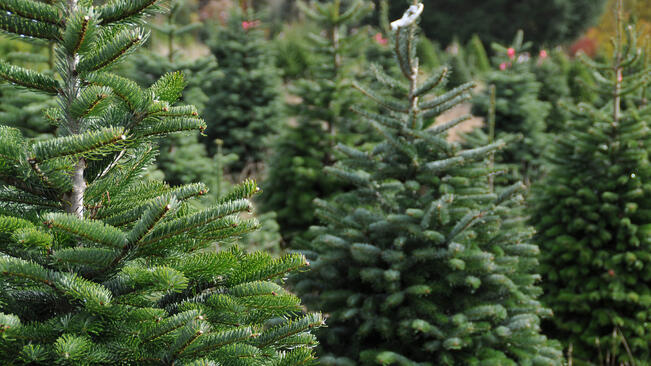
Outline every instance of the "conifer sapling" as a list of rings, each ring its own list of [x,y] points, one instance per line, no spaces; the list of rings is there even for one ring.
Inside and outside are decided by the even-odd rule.
[[[320,332],[320,342],[326,354],[320,361],[326,365],[561,365],[561,353],[539,330],[540,319],[552,313],[539,303],[538,247],[530,243],[532,229],[521,225],[522,184],[518,183],[495,194],[488,183],[493,170],[487,163],[491,154],[504,146],[502,141],[468,150],[446,139],[446,131],[469,118],[465,116],[434,126],[435,117],[468,99],[472,84],[465,84],[448,92],[438,93],[449,71],[445,68],[423,80],[416,55],[417,27],[414,16],[407,14],[393,31],[392,42],[401,75],[399,80],[377,68],[376,82],[392,92],[392,97],[382,96],[380,89],[356,84],[357,89],[381,107],[381,114],[356,107],[360,120],[368,124],[382,137],[382,141],[369,153],[344,145],[337,146],[345,158],[325,171],[355,188],[327,201],[319,200],[317,214],[324,225],[313,229],[316,237],[304,251],[312,260],[312,270],[297,279],[296,288],[308,305],[329,313],[328,326]],[[411,6],[410,12],[418,13],[423,4]]]

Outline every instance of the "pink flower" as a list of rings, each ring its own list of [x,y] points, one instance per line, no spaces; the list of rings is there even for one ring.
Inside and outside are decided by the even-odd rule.
[[[543,49],[543,50],[540,51],[539,56],[541,59],[545,59],[549,56],[548,55],[547,51]]]
[[[514,48],[508,48],[507,53],[509,59],[513,60],[515,58],[516,52]]]
[[[385,38],[384,38],[382,34],[378,32],[374,37],[375,41],[379,44],[382,45],[386,45],[388,42],[389,41]]]
[[[508,65],[506,62],[504,62],[500,64],[499,67],[500,70],[503,71],[507,69]]]
[[[256,21],[243,21],[242,23],[242,27],[244,30],[248,30],[252,28],[254,28],[260,25],[260,21],[258,20],[254,20]]]

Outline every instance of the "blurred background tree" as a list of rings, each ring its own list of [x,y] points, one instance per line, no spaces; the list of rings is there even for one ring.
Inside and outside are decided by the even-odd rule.
[[[215,152],[213,141],[218,138],[224,142],[223,148],[226,153],[236,153],[240,159],[232,166],[237,172],[248,169],[247,175],[258,175],[256,165],[263,161],[268,152],[266,140],[282,127],[283,107],[281,97],[280,72],[275,66],[269,43],[266,39],[260,18],[250,10],[245,13],[234,8],[226,25],[212,24],[203,29],[208,35],[207,44],[212,55],[216,58],[219,65],[217,72],[208,74],[204,91],[208,96],[208,106],[203,113],[208,125],[204,141],[211,154]]]

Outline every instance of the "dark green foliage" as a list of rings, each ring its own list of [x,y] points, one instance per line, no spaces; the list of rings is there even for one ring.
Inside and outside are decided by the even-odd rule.
[[[38,140],[25,138],[18,129],[0,125],[0,365],[183,365],[288,366],[313,364],[316,339],[310,332],[324,323],[320,314],[304,314],[299,299],[281,287],[285,276],[308,265],[304,256],[293,254],[276,259],[265,253],[246,253],[236,247],[219,251],[214,248],[258,227],[257,220],[245,218],[252,208],[251,197],[260,191],[252,180],[239,184],[215,203],[199,210],[191,202],[208,193],[205,184],[194,184],[172,187],[160,181],[143,179],[143,173],[156,159],[155,138],[177,132],[204,130],[206,126],[194,107],[177,104],[186,83],[180,73],[167,73],[146,90],[130,80],[106,71],[127,53],[134,52],[148,36],[143,26],[145,14],[158,8],[159,0],[114,0],[94,8],[89,1],[53,1],[57,17],[52,21],[49,7],[38,1],[1,2],[17,8],[3,8],[0,26],[3,30],[57,40],[54,75],[3,66],[1,76],[40,91],[53,80],[57,106],[48,113],[60,122],[54,136]]]
[[[435,117],[469,98],[470,83],[457,90],[439,94],[447,68],[421,82],[416,56],[416,27],[413,23],[397,29],[393,41],[404,77],[397,81],[382,73],[377,81],[401,98],[376,97],[373,90],[357,84],[358,89],[382,106],[382,115],[360,110],[360,120],[370,125],[383,139],[370,153],[340,144],[338,149],[345,157],[334,166],[326,168],[327,173],[356,188],[327,201],[318,201],[318,214],[324,226],[312,228],[316,237],[305,251],[312,260],[312,271],[297,278],[296,289],[309,305],[329,313],[328,326],[321,331],[320,340],[325,352],[333,355],[322,358],[323,365],[561,365],[561,352],[539,332],[539,319],[552,314],[536,300],[540,293],[537,266],[538,247],[528,242],[534,230],[522,224],[521,214],[523,185],[519,182],[496,195],[489,186],[488,177],[492,170],[487,163],[489,155],[503,147],[503,141],[467,151],[446,140],[446,131],[460,121],[431,127]]]
[[[533,222],[539,233],[536,239],[543,251],[545,302],[554,309],[555,318],[548,328],[568,346],[572,345],[577,362],[598,361],[597,348],[607,349],[620,362],[647,366],[651,355],[648,346],[651,341],[649,328],[651,297],[649,269],[651,262],[651,166],[649,160],[651,137],[649,127],[651,108],[641,97],[651,78],[651,70],[643,65],[646,54],[639,52],[629,28],[630,42],[623,43],[619,38],[612,62],[601,64],[585,59],[597,82],[597,88],[608,103],[595,105],[583,103],[573,106],[571,119],[567,121],[564,129],[556,134],[549,161],[551,169],[548,177],[535,187]],[[631,350],[634,360],[629,359],[625,346],[621,345],[610,351],[610,343],[620,344],[611,337],[620,332]]]
[[[570,94],[574,101],[578,103],[583,102],[596,105],[603,103],[596,81],[591,71],[586,64],[582,62],[576,61],[571,63],[569,71],[568,81],[570,89]]]
[[[251,16],[246,16],[235,12],[230,15],[227,26],[213,29],[207,44],[219,64],[219,72],[206,75],[210,82],[203,91],[210,96],[204,114],[208,125],[206,142],[208,150],[214,152],[213,141],[218,138],[224,141],[224,149],[226,153],[236,153],[241,160],[233,166],[236,171],[241,171],[245,166],[263,161],[267,154],[264,146],[268,137],[281,128],[282,106],[280,91],[280,73],[275,67],[271,52],[264,40],[264,36],[259,23]]]
[[[522,44],[522,32],[518,32],[513,44],[508,48],[493,43],[496,54],[493,61],[495,69],[484,76],[487,85],[494,85],[497,91],[496,108],[496,138],[504,138],[508,135],[514,135],[520,140],[508,146],[498,161],[511,165],[507,177],[512,182],[522,179],[528,181],[540,174],[542,153],[546,143],[546,119],[550,112],[551,104],[540,100],[541,83],[536,80],[536,75],[531,71],[532,66],[529,57],[526,53],[530,44]],[[490,103],[488,89],[474,98],[473,114],[487,117]]]
[[[520,0],[516,2],[505,0],[491,0],[478,2],[471,0],[438,0],[430,4],[437,9],[424,17],[421,26],[427,36],[445,45],[449,44],[456,35],[463,44],[478,33],[484,41],[489,43],[494,42],[505,43],[509,41],[514,33],[520,29],[524,30],[536,44],[556,45],[574,40],[590,26],[597,22],[605,8],[606,0]],[[408,0],[390,0],[392,18],[399,18],[405,5],[412,2]]]
[[[349,109],[356,99],[352,96],[349,77],[351,61],[364,49],[362,41],[349,33],[349,28],[367,13],[368,7],[363,1],[354,1],[346,8],[339,2],[314,3],[312,7],[302,6],[304,13],[321,28],[322,35],[311,35],[314,63],[309,78],[298,80],[291,91],[301,99],[291,113],[297,117],[295,126],[290,125],[273,142],[274,152],[269,160],[269,174],[264,183],[263,203],[265,211],[276,211],[284,240],[289,242],[296,234],[303,233],[315,222],[313,200],[318,197],[326,197],[343,187],[329,178],[323,178],[322,167],[332,164],[334,153],[333,148],[337,142],[351,139],[354,128],[349,120],[352,113]]]
[[[233,241],[235,243],[239,242],[242,248],[252,252],[257,251],[262,251],[277,256],[281,254],[281,242],[280,229],[276,219],[276,212],[256,213],[256,217],[259,222],[259,230],[245,234]],[[221,202],[234,192],[241,188],[239,185],[233,183],[233,177],[228,175],[229,167],[238,160],[237,155],[233,154],[224,155],[222,152],[222,140],[217,140],[217,151],[213,159],[213,172],[208,180],[209,186],[214,188],[208,194],[209,199],[204,201],[202,205],[208,205],[212,202]]]

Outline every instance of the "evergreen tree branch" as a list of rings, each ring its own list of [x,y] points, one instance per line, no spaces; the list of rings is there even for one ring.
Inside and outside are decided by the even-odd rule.
[[[55,6],[31,0],[3,0],[0,4],[0,10],[15,14],[21,17],[51,24],[59,27],[62,23],[62,18],[60,12]]]
[[[191,216],[181,218],[165,223],[146,236],[142,241],[141,246],[145,246],[151,243],[167,239],[202,226],[229,215],[243,211],[247,211],[251,209],[250,202],[246,200],[238,200],[219,205],[213,208],[207,209]]]
[[[66,23],[66,29],[63,36],[62,43],[69,54],[85,53],[89,51],[93,42],[95,39],[97,27],[96,26],[96,19],[90,15],[76,14]]]
[[[127,20],[130,18],[138,16],[142,16],[143,12],[149,11],[150,14],[152,10],[160,10],[156,5],[162,1],[160,0],[112,0],[99,8],[98,10],[100,14],[101,23],[105,25],[122,21]]]
[[[49,23],[39,22],[28,19],[15,15],[9,15],[5,12],[0,12],[0,30],[19,36],[28,36],[30,37],[53,41],[58,41],[61,37],[60,31],[58,27]]]
[[[82,134],[67,136],[40,142],[33,146],[33,155],[30,159],[31,161],[42,162],[51,159],[63,157],[86,156],[90,156],[95,153],[109,149],[114,149],[126,139],[124,128],[116,128],[112,127],[96,131],[92,131]]]
[[[125,56],[135,51],[139,45],[143,44],[149,35],[139,28],[133,29],[124,29],[116,35],[98,51],[84,57],[79,63],[79,71],[84,72],[91,72],[100,70],[114,63]]]
[[[79,301],[88,309],[97,311],[111,304],[111,294],[102,286],[81,278],[74,274],[68,273],[62,273],[48,270],[37,264],[20,259],[4,256],[0,256],[0,275],[7,277],[14,277],[27,279],[37,283],[43,284],[61,293],[66,296]]]
[[[102,245],[108,246],[112,248],[121,249],[127,244],[127,236],[119,229],[106,224],[100,221],[80,218],[76,215],[57,213],[50,213],[45,216],[47,226],[90,241]]]
[[[49,197],[52,195],[49,192],[41,187],[34,186],[29,184],[29,183],[22,180],[15,176],[12,176],[0,174],[0,178],[3,182],[24,192],[31,194],[35,196],[44,197]]]
[[[10,64],[0,60],[0,77],[1,77],[10,82],[24,87],[52,94],[58,94],[60,86],[58,82],[51,77],[31,70],[16,66]]]
[[[140,108],[144,105],[143,90],[133,81],[120,76],[105,72],[99,72],[86,75],[86,81],[92,85],[94,85],[110,87],[116,96],[125,102],[130,111],[134,111]]]

